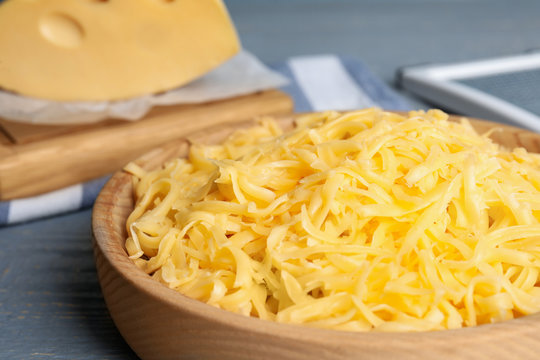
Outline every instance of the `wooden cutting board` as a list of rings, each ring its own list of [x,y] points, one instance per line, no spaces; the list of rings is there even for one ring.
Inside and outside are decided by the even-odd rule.
[[[118,120],[109,120],[96,124],[80,126],[62,126],[28,125],[0,120],[0,201],[36,195],[88,180],[114,172],[131,160],[137,158],[151,149],[172,140],[184,137],[193,132],[212,125],[242,121],[264,115],[280,115],[291,113],[293,109],[293,103],[290,97],[277,89],[250,95],[196,105],[157,106],[141,120],[133,122]]]

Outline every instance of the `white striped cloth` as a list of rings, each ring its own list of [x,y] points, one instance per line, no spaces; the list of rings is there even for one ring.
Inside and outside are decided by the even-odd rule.
[[[348,110],[376,106],[391,110],[410,110],[410,106],[406,101],[370,72],[368,68],[361,62],[355,59],[331,55],[294,57],[286,61],[269,67],[290,79],[290,84],[281,89],[291,95],[294,101],[296,112],[331,110]],[[107,176],[92,181],[75,185],[38,196],[29,198],[0,202],[0,226],[23,222],[87,208],[91,206],[100,190],[109,177]]]

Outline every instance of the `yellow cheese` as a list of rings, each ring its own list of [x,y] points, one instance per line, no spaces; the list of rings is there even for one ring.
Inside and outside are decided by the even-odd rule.
[[[126,250],[137,265],[162,283],[185,294],[223,309],[276,321],[343,330],[408,331],[437,330],[492,323],[540,311],[540,155],[527,153],[524,149],[504,150],[485,136],[478,136],[467,122],[450,122],[442,111],[412,112],[404,116],[371,109],[342,114],[331,112],[304,116],[298,120],[296,129],[283,135],[273,122],[263,122],[259,127],[238,131],[219,146],[192,146],[188,159],[176,159],[162,168],[148,173],[133,164],[125,169],[135,175],[136,207],[127,222]]]
[[[221,0],[51,0],[44,1],[29,0],[8,0],[0,3],[0,87],[23,95],[60,101],[83,100],[117,100],[172,89],[188,82],[211,70],[238,52],[240,45],[233,25]]]

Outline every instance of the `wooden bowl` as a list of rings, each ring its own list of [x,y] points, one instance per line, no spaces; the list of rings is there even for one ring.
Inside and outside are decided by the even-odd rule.
[[[114,322],[129,345],[142,359],[217,359],[221,360],[262,359],[435,359],[448,358],[471,359],[538,359],[540,355],[540,314],[488,325],[452,330],[412,333],[361,333],[319,329],[278,323],[247,317],[216,308],[185,296],[164,286],[136,267],[128,257],[124,247],[126,237],[125,222],[133,207],[131,176],[119,171],[106,184],[95,203],[93,215],[94,250],[99,279],[107,305]],[[478,120],[471,120],[472,125],[481,133],[495,126],[504,129],[491,135],[494,140],[510,148],[521,146],[532,152],[540,152],[540,135],[516,128]],[[155,150],[138,160],[138,164],[146,168],[156,168],[168,159],[185,155],[188,149],[188,141],[179,141]],[[221,141],[236,128],[248,125],[244,123],[213,128],[193,136],[199,141],[214,143]],[[291,126],[293,118],[281,118],[282,125]]]

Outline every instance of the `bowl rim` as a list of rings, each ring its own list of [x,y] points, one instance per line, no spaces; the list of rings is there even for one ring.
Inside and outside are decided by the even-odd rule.
[[[494,323],[454,329],[412,332],[390,332],[372,331],[360,332],[319,328],[298,324],[282,323],[239,314],[210,305],[182,294],[153,279],[133,263],[128,257],[123,246],[125,239],[119,244],[112,221],[103,221],[111,218],[112,211],[122,191],[132,191],[131,176],[120,169],[107,181],[97,198],[92,212],[92,226],[95,243],[109,264],[127,281],[139,291],[176,309],[235,329],[298,341],[324,343],[332,346],[336,344],[361,343],[367,345],[374,339],[385,342],[391,340],[392,344],[409,348],[420,339],[439,342],[450,339],[455,342],[459,339],[466,342],[479,336],[488,334],[491,340],[514,338],[540,331],[540,312],[512,319]],[[475,128],[489,128],[495,126],[516,134],[523,134],[540,139],[540,135],[520,128],[467,117]],[[137,160],[143,163],[159,153],[166,153],[190,143],[187,139],[182,139],[153,150]],[[254,125],[253,121],[222,125],[211,130],[215,133],[222,130],[226,133],[243,126]],[[288,123],[301,114],[281,117],[280,121]],[[190,139],[207,134],[209,130],[203,130],[191,135]],[[455,121],[463,116],[450,115],[451,120]],[[125,230],[125,219],[121,225]]]

